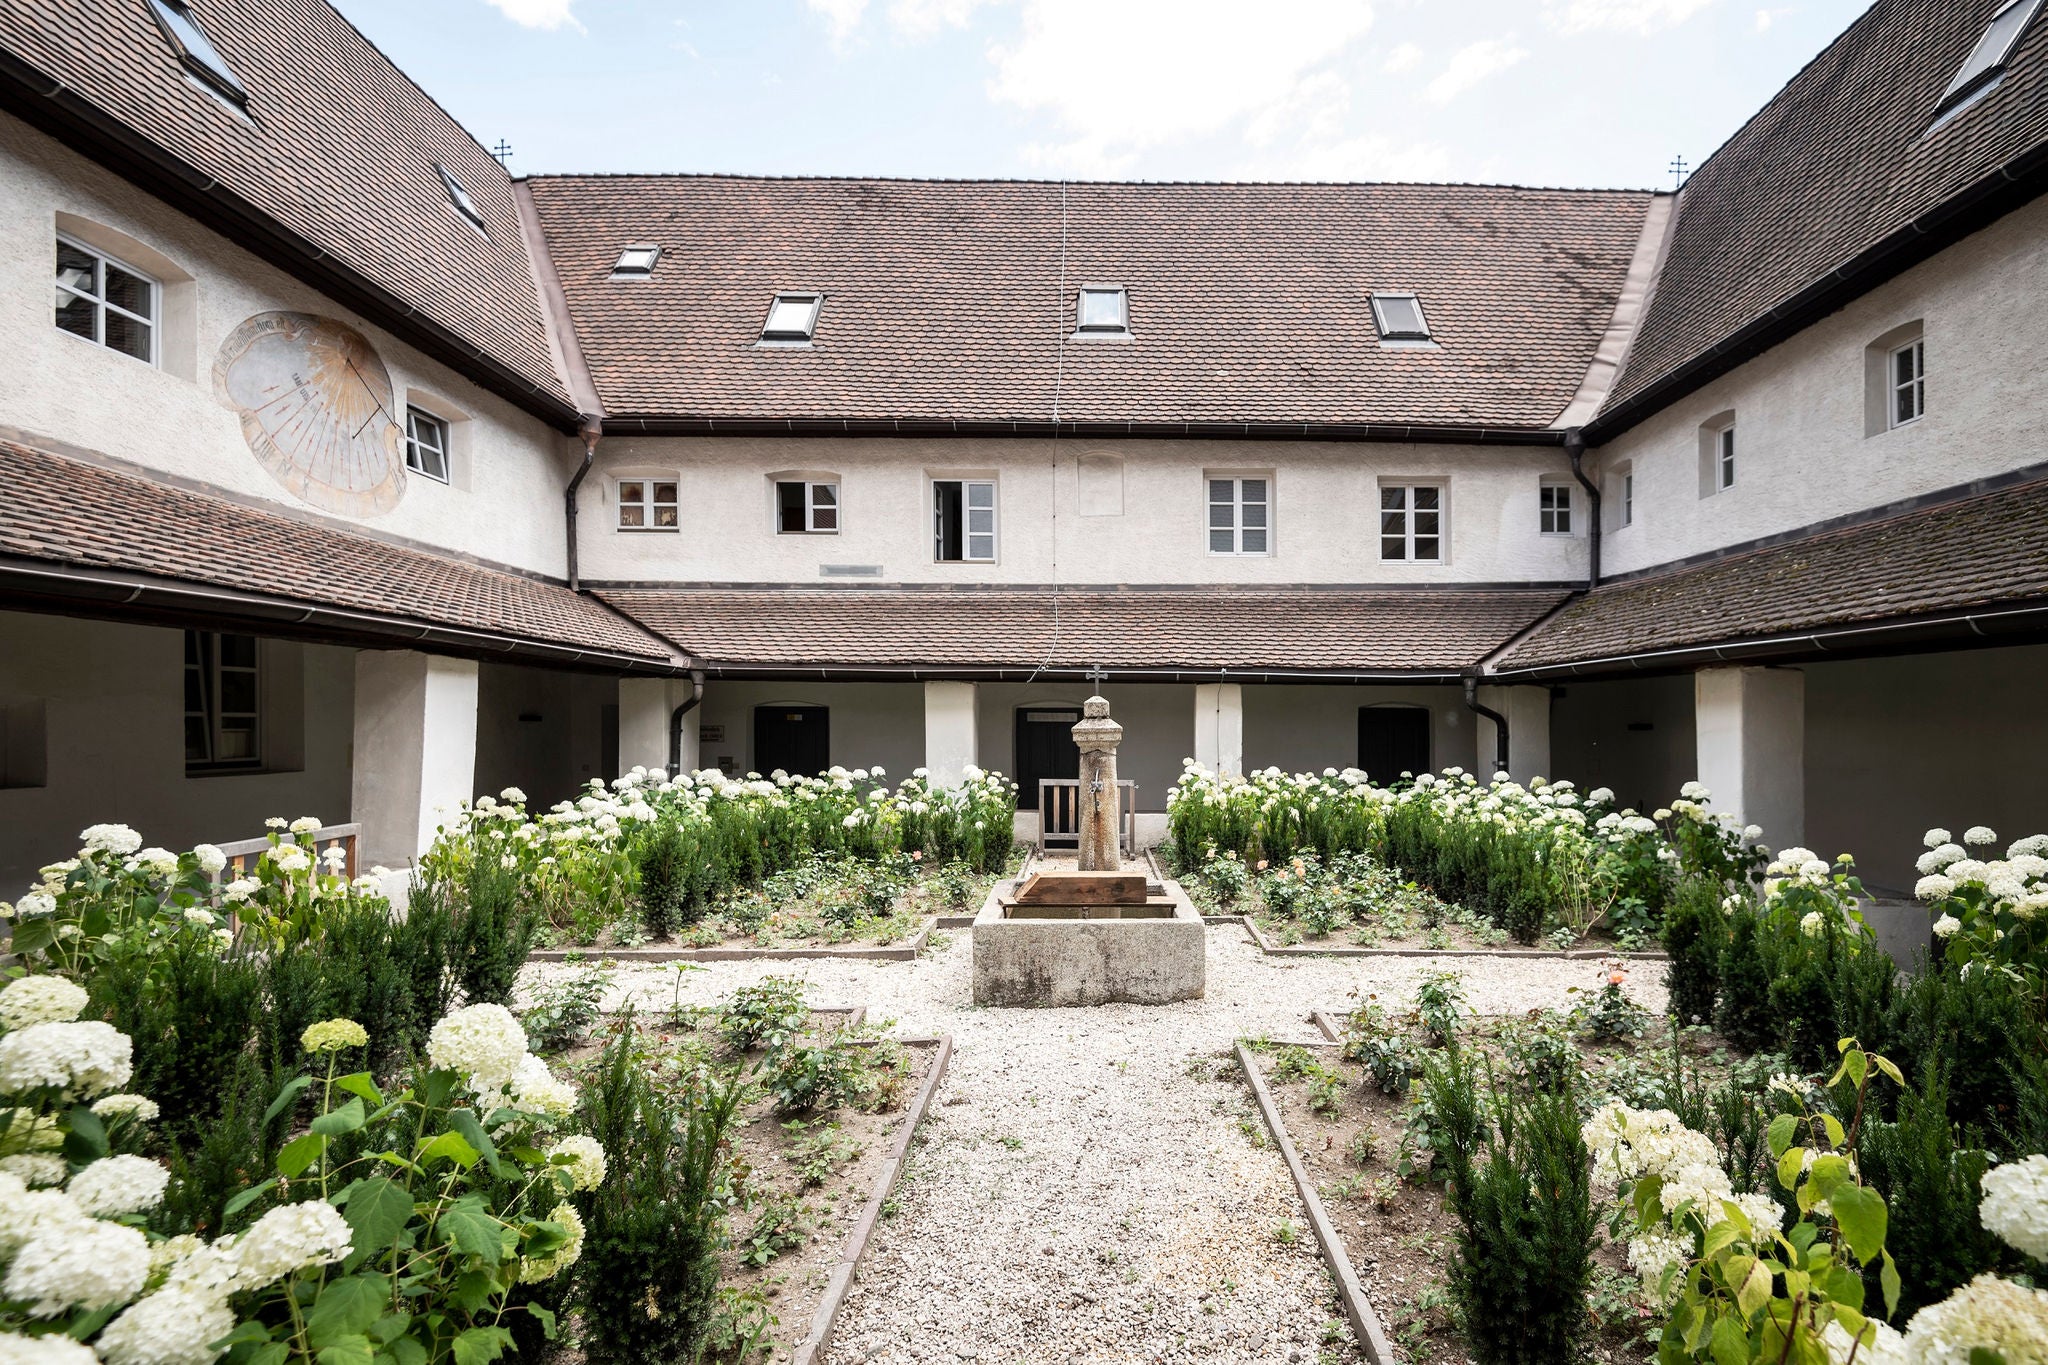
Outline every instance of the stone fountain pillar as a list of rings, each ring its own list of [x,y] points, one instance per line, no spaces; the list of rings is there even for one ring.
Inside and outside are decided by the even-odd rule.
[[[1099,695],[1086,699],[1083,719],[1073,727],[1072,734],[1080,753],[1079,781],[1080,785],[1079,871],[1114,872],[1122,870],[1120,802],[1116,758],[1123,727],[1109,718],[1109,703]]]

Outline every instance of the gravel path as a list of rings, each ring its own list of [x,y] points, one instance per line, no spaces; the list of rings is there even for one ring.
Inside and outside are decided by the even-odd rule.
[[[1510,959],[1270,959],[1235,925],[1209,929],[1207,998],[1169,1006],[995,1011],[971,1005],[971,944],[965,931],[915,963],[719,963],[681,977],[682,1000],[708,1004],[738,985],[772,974],[804,979],[814,1005],[867,1004],[871,1020],[894,1019],[903,1034],[953,1033],[957,1049],[897,1196],[900,1212],[880,1225],[837,1327],[829,1365],[975,1361],[987,1364],[1156,1361],[1225,1362],[1359,1361],[1285,1169],[1230,1067],[1214,1066],[1238,1037],[1313,1038],[1308,1010],[1349,1008],[1353,991],[1403,1003],[1424,973],[1445,965],[1461,972],[1471,1007],[1488,1015],[1569,1003],[1567,988],[1599,983],[1600,963]],[[666,1006],[677,988],[674,972],[645,966],[620,971],[609,1008],[630,995],[648,1007]],[[1629,989],[1650,1008],[1663,1007],[1658,967],[1638,969]],[[801,1325],[783,1323],[782,1340],[801,1335]]]

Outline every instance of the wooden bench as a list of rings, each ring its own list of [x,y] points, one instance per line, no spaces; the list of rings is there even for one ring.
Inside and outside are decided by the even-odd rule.
[[[1078,779],[1040,779],[1039,784],[1039,831],[1036,849],[1041,856],[1050,849],[1079,849],[1080,784]],[[1121,853],[1129,857],[1135,848],[1135,781],[1118,781],[1121,819],[1120,839]]]

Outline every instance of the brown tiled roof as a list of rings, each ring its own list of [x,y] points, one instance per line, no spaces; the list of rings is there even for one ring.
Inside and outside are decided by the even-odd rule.
[[[1684,188],[1666,257],[1645,317],[1607,408],[1610,413],[1692,360],[2019,156],[2036,151],[2048,140],[2048,23],[2037,18],[2015,51],[2000,86],[1935,132],[1927,131],[1942,95],[2004,0],[1878,0],[1698,169]]]
[[[1053,416],[1077,423],[1407,424],[1469,428],[1545,428],[1568,404],[1611,317],[1651,196],[1644,193],[1427,185],[1117,184],[612,176],[540,178],[529,183],[607,412],[684,419],[1043,423]],[[1127,286],[1134,340],[1061,344],[1082,282]],[[1440,350],[1382,350],[1367,302],[1372,290],[1418,292]],[[811,349],[764,349],[754,345],[777,290],[823,290],[827,297]],[[652,281],[609,281],[621,247],[640,241],[664,248]]]
[[[1683,568],[1602,586],[1558,612],[1496,664],[1503,672],[1571,663],[1592,667],[1630,655],[1771,639],[1860,624],[1899,621],[2048,599],[2048,480],[2041,480]]]
[[[603,598],[709,664],[732,668],[924,666],[939,668],[1188,671],[1451,672],[1471,666],[1566,597],[1557,590],[1080,589],[1052,590],[678,589],[600,589]]]
[[[208,0],[196,8],[211,39],[250,95],[246,122],[189,81],[143,0],[13,0],[0,7],[0,50],[52,78],[114,120],[413,307],[431,321],[521,376],[566,411],[569,403],[551,357],[535,280],[518,224],[509,177],[500,164],[325,0]],[[469,191],[489,229],[488,241],[454,210],[434,167],[442,161]],[[40,88],[22,107],[35,114],[42,105]]]
[[[597,600],[542,580],[393,544],[10,442],[0,440],[0,555],[62,565],[143,574],[348,611],[574,649],[666,662],[673,652]]]

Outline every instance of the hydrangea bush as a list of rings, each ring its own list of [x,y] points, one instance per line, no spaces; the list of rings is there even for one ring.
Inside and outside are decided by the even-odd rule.
[[[2022,974],[2040,991],[2044,966],[2048,964],[2048,835],[2032,835],[2010,844],[2003,858],[1986,857],[1998,841],[1994,830],[1981,826],[1968,829],[1958,844],[1946,829],[1930,829],[1925,836],[1927,851],[1919,857],[1916,896],[1929,906],[1941,957],[1952,967],[1974,970],[1996,969]]]

